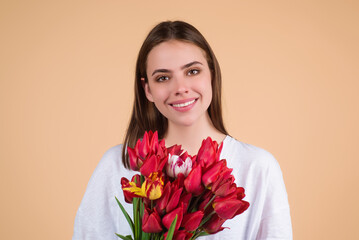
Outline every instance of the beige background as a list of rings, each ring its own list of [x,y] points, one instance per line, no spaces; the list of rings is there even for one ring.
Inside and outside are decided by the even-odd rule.
[[[148,31],[159,21],[182,19],[194,24],[207,38],[219,59],[223,72],[225,120],[230,133],[239,140],[265,148],[276,157],[282,168],[289,196],[295,239],[359,239],[358,223],[359,211],[358,176],[359,98],[357,92],[359,88],[359,3],[353,0],[293,1],[280,0],[276,1],[134,1],[106,0],[102,1],[38,0],[29,1],[1,0],[0,5],[0,181],[0,239],[70,239],[72,235],[74,218],[90,177],[102,155],[108,148],[121,142],[129,117],[132,102],[133,74],[137,52]]]

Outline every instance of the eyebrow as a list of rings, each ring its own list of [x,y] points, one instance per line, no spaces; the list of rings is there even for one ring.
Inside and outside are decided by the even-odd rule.
[[[200,62],[198,61],[194,61],[189,63],[181,67],[182,70],[196,64],[204,65]],[[171,71],[167,69],[156,69],[152,74],[152,76],[157,73],[159,72],[163,73],[167,73]]]

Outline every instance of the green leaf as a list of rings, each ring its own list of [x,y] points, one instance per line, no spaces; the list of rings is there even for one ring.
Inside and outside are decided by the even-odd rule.
[[[177,214],[173,221],[168,231],[167,235],[166,240],[172,240],[175,228],[177,222],[177,218],[178,216]]]
[[[198,236],[198,237],[210,235],[209,233],[205,232],[201,232]]]
[[[121,210],[130,226],[133,234],[134,234],[134,224],[131,218],[127,212],[124,208],[123,206],[117,198],[116,196],[115,198]]]
[[[125,236],[115,233],[118,237],[124,240],[133,240],[131,236],[129,235]]]
[[[141,232],[142,232],[140,219],[139,212],[140,199],[135,197],[133,199],[133,208],[134,226],[135,231],[134,234],[134,238],[137,239],[135,240],[140,239]]]
[[[143,240],[149,240],[150,238],[150,233],[148,233],[142,232],[142,237],[141,235],[142,239]]]

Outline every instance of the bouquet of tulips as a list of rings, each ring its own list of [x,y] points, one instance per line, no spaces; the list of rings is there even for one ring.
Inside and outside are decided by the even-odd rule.
[[[243,200],[245,196],[243,187],[237,187],[234,177],[231,173],[232,169],[228,168],[225,159],[220,160],[220,155],[222,144],[218,145],[217,141],[212,141],[209,137],[203,141],[197,155],[190,156],[177,145],[166,148],[164,140],[159,141],[157,132],[145,132],[143,139],[138,141],[133,149],[128,147],[128,151],[131,169],[140,173],[133,176],[131,181],[125,178],[120,179],[126,203],[133,203],[133,220],[129,215],[116,197],[116,199],[132,230],[134,239],[168,239],[180,239],[187,240],[210,234],[214,234],[224,229],[223,224],[227,219],[231,219],[245,211],[249,207],[249,203]],[[128,240],[132,239],[131,235],[125,236],[115,233],[118,237]]]

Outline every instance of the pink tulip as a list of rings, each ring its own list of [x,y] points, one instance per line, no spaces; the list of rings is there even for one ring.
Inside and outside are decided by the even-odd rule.
[[[185,177],[187,177],[189,173],[192,169],[192,160],[190,156],[189,157],[186,151],[184,154],[180,155],[173,155],[169,154],[167,163],[166,172],[169,177],[175,178],[180,173],[184,174]]]
[[[144,210],[144,214],[142,220],[142,230],[147,233],[157,233],[162,231],[161,219],[156,210],[156,209],[151,213],[150,209],[145,208]]]

